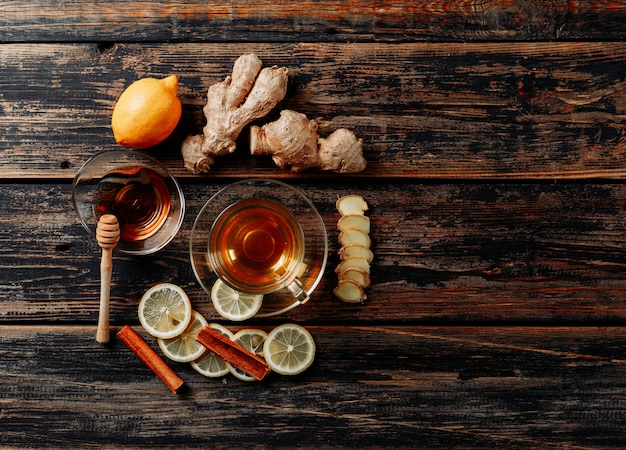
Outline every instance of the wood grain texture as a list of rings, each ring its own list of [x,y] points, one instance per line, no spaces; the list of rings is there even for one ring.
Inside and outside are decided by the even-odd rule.
[[[37,0],[0,3],[0,448],[137,448],[625,448],[626,396],[625,303],[626,121],[626,2],[619,0],[356,1],[246,2],[82,0],[67,2]],[[114,331],[129,323],[157,350],[156,342],[138,327],[137,305],[146,288],[166,280],[180,285],[189,293],[193,306],[210,321],[222,322],[195,278],[187,255],[193,220],[209,197],[231,181],[251,177],[278,177],[301,188],[318,207],[330,234],[330,257],[324,278],[308,304],[276,318],[250,320],[245,326],[265,329],[291,320],[311,330],[319,350],[312,368],[294,378],[272,374],[261,383],[245,383],[233,377],[207,380],[186,364],[170,363],[188,386],[176,397],[116,337],[105,347],[94,341],[99,301],[99,246],[77,222],[70,199],[70,183],[81,164],[95,152],[117,148],[110,129],[110,116],[117,97],[134,79],[179,74],[184,116],[171,138],[148,152],[169,166],[182,184],[188,207],[182,230],[164,250],[147,258],[115,254],[110,314]],[[293,174],[276,168],[269,159],[249,157],[245,132],[235,154],[219,159],[210,175],[193,177],[183,166],[179,150],[185,136],[201,132],[206,90],[229,74],[237,56],[255,51],[267,65],[285,65],[290,71],[288,94],[278,109],[291,108],[319,121],[322,135],[344,126],[363,137],[367,171],[344,177],[315,171]],[[338,262],[335,199],[346,193],[360,193],[370,204],[374,258],[367,302],[344,305],[332,295]]]
[[[621,184],[360,184],[334,182],[317,184],[295,182],[316,205],[324,219],[329,234],[330,254],[325,276],[310,303],[287,314],[289,318],[300,321],[341,323],[346,322],[462,323],[497,322],[611,323],[626,319],[624,264],[625,241],[622,218],[626,215],[626,187]],[[96,323],[99,293],[99,246],[79,224],[71,207],[69,185],[0,185],[0,301],[0,320],[7,323],[37,321]],[[136,323],[136,305],[148,286],[168,280],[186,288],[196,308],[214,320],[219,318],[195,278],[189,261],[188,248],[193,221],[204,204],[224,183],[182,185],[187,201],[187,214],[180,233],[163,251],[148,257],[129,257],[115,252],[111,293],[111,321]],[[334,200],[345,193],[359,193],[369,201],[374,254],[368,300],[362,305],[343,304],[332,295],[336,283],[334,268],[339,262]]]
[[[309,327],[318,347],[315,364],[298,377],[271,374],[261,383],[242,382],[230,375],[220,379],[203,378],[187,364],[169,364],[186,383],[185,391],[176,397],[116,338],[106,348],[93,341],[92,327],[3,326],[0,330],[0,421],[2,425],[0,444],[5,447],[44,447],[105,445],[115,447],[232,448],[262,443],[273,448],[369,448],[374,447],[465,448],[469,447],[548,448],[625,447],[626,439],[621,429],[626,418],[626,355],[623,344],[626,334],[623,328],[495,327]],[[159,350],[154,339],[137,329],[150,345]]]
[[[512,1],[500,0],[478,1],[474,0],[394,1],[376,2],[365,0],[346,2],[318,1],[278,2],[264,1],[251,3],[239,0],[226,2],[180,1],[147,2],[143,1],[101,1],[87,0],[58,3],[42,0],[26,2],[3,2],[0,6],[0,40],[7,42],[44,41],[100,41],[107,42],[166,41],[226,41],[230,42],[271,41],[311,41],[324,42],[353,40],[368,41],[419,41],[545,40],[622,39],[626,30],[626,6],[622,1],[586,0],[567,2],[556,0],[532,0]]]
[[[0,119],[6,131],[0,142],[0,178],[72,178],[81,163],[97,151],[118,148],[110,129],[110,117],[116,99],[130,82],[142,77],[179,73],[183,117],[176,131],[165,143],[151,150],[180,177],[191,176],[181,163],[180,144],[187,135],[200,133],[205,121],[202,111],[207,88],[230,73],[235,58],[246,52],[257,52],[267,65],[284,65],[290,69],[289,93],[277,109],[296,109],[319,121],[322,137],[343,126],[352,129],[363,139],[368,168],[354,177],[465,179],[547,179],[624,178],[626,158],[624,108],[626,96],[626,53],[621,43],[443,44],[300,44],[153,44],[119,45],[100,53],[96,45],[22,44],[0,46]],[[293,176],[275,167],[268,157],[253,158],[248,154],[247,135],[244,131],[236,153],[218,160],[210,177],[248,177],[251,173],[280,177]],[[330,177],[317,171],[308,171],[303,177]]]

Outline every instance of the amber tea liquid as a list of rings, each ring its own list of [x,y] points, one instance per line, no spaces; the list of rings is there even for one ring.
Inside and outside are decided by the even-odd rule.
[[[133,167],[127,169],[117,170],[106,175],[99,182],[94,195],[94,211],[96,218],[107,213],[115,214],[119,222],[121,234],[120,239],[129,242],[145,240],[156,233],[166,221],[170,207],[170,192],[164,178],[153,170],[146,167]]]
[[[304,242],[303,233],[295,217],[279,203],[264,199],[253,199],[242,201],[232,205],[222,212],[213,225],[209,237],[209,258],[214,271],[228,284],[240,291],[252,293],[268,293],[283,287],[295,278],[302,262],[304,253]]]

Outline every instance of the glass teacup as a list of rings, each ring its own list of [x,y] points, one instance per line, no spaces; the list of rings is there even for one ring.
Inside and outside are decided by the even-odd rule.
[[[321,279],[326,265],[328,254],[327,234],[323,221],[314,205],[301,191],[280,181],[265,179],[251,179],[232,184],[215,194],[204,206],[194,224],[190,247],[191,262],[196,276],[205,291],[210,295],[212,285],[218,278],[237,291],[264,295],[263,305],[257,316],[270,316],[285,312],[307,301]]]

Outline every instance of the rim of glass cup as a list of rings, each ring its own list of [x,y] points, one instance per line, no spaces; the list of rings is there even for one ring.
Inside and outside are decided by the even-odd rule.
[[[314,216],[313,218],[319,223],[323,245],[323,254],[320,263],[319,272],[311,284],[304,289],[307,295],[311,296],[323,278],[328,259],[329,248],[327,231],[323,219],[315,206],[312,202],[300,189],[279,180],[268,178],[253,178],[238,181],[230,184],[222,188],[212,195],[203,206],[197,216],[192,227],[189,250],[189,254],[193,271],[196,278],[205,292],[210,296],[211,286],[206,285],[202,274],[198,272],[193,254],[198,253],[202,254],[205,252],[194,249],[194,238],[198,233],[198,227],[209,209],[218,197],[222,197],[225,193],[242,185],[252,185],[256,184],[275,185],[286,189],[297,196],[307,204]],[[285,313],[304,303],[294,298],[293,303],[275,311],[263,312],[256,313],[255,317],[269,317]],[[207,259],[206,264],[209,271],[212,271],[206,254]],[[217,216],[217,215],[211,219],[211,227]],[[205,244],[208,244],[208,230]],[[216,279],[218,275],[214,274]]]
[[[178,233],[183,223],[186,210],[186,203],[184,195],[180,185],[174,176],[168,168],[156,159],[142,152],[131,149],[124,150],[109,150],[101,151],[93,155],[84,162],[79,168],[72,182],[71,191],[72,202],[74,210],[81,224],[90,235],[95,239],[95,231],[97,223],[90,225],[81,214],[76,195],[76,189],[81,177],[87,169],[100,159],[106,157],[110,157],[112,163],[116,154],[128,160],[129,164],[133,163],[129,160],[133,157],[139,161],[134,162],[140,164],[141,160],[156,167],[166,174],[169,181],[174,188],[170,194],[178,198],[179,202],[178,208],[179,212],[178,216],[173,225],[173,230],[167,237],[156,244],[146,249],[132,249],[124,248],[118,244],[116,250],[126,254],[137,255],[146,255],[154,253],[160,250],[170,243]]]

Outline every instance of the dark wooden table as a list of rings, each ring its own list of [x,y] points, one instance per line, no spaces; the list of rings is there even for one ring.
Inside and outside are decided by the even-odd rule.
[[[228,2],[41,1],[0,2],[0,444],[4,447],[250,447],[591,448],[626,447],[626,231],[626,46],[626,1],[368,1]],[[225,326],[269,328],[292,321],[309,328],[319,346],[315,363],[307,372],[292,378],[273,375],[260,383],[204,378],[186,364],[170,364],[186,383],[186,391],[174,396],[117,338],[104,347],[95,341],[99,286],[99,248],[77,222],[70,200],[70,184],[80,164],[98,151],[120,148],[109,129],[112,109],[123,88],[140,77],[179,74],[184,117],[167,142],[146,151],[169,167],[181,182],[189,207],[180,233],[164,250],[150,257],[114,256],[111,316],[114,332],[128,323],[154,346],[137,321],[137,302],[147,288],[161,281],[180,284],[209,321],[221,321],[193,275],[187,252],[193,220],[210,195],[235,180],[251,177],[275,177],[301,188],[322,212],[330,237],[330,258],[325,277],[309,304],[278,317]],[[287,96],[279,107],[298,110],[319,121],[322,135],[345,126],[363,138],[368,167],[363,173],[342,176],[316,171],[295,174],[276,168],[268,158],[250,158],[243,142],[234,154],[219,160],[211,174],[196,176],[184,169],[179,148],[185,136],[201,132],[206,89],[229,74],[235,59],[246,51],[258,54],[266,65],[284,65],[291,71]],[[338,263],[335,198],[346,193],[359,193],[369,201],[375,259],[366,303],[344,304],[331,294],[336,281],[332,268]]]

